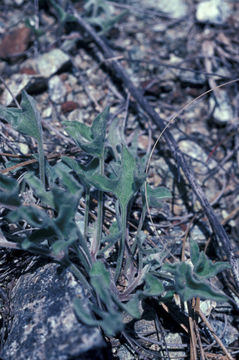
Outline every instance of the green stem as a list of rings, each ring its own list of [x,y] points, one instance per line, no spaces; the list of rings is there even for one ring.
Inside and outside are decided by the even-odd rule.
[[[84,237],[87,242],[88,233],[88,229],[89,213],[90,196],[90,187],[87,186],[86,188],[85,199],[85,208],[84,225]]]
[[[103,216],[103,193],[104,192],[100,191],[98,193],[98,199],[97,218],[97,230],[96,239],[93,250],[92,252],[95,259],[97,258],[97,255],[100,248],[102,236],[102,232]],[[100,174],[103,175],[104,175],[104,156],[101,156],[100,161]]]
[[[147,207],[146,209],[146,205],[144,205],[141,213],[139,224],[137,230],[137,231],[134,242],[131,247],[131,251],[133,255],[135,252],[138,241],[140,231],[142,230],[143,223],[145,218]]]
[[[85,268],[86,272],[90,272],[89,271],[92,265],[91,257],[90,252],[88,247],[87,242],[83,235],[82,235],[80,231],[78,231],[78,236],[79,244],[75,244],[74,246],[76,251],[78,255],[79,260],[80,260]]]
[[[76,277],[84,287],[86,289],[90,291],[92,291],[92,289],[90,285],[83,274],[81,272],[76,266],[76,265],[69,261],[69,269]]]
[[[45,160],[43,146],[42,138],[41,141],[38,141],[38,149],[39,163],[40,179],[42,182],[45,189]]]
[[[115,274],[115,283],[118,279],[121,271],[123,261],[125,245],[126,238],[127,214],[127,207],[125,206],[121,206],[121,219],[122,231],[122,235],[120,243],[119,254],[118,256],[116,269]]]

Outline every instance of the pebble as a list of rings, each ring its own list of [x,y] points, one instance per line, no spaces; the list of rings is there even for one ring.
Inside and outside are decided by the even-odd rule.
[[[209,23],[219,25],[224,23],[230,14],[230,10],[229,5],[224,1],[226,0],[209,0],[207,1],[201,1],[198,5],[196,11],[196,17],[197,21],[204,23]]]
[[[146,7],[147,8],[151,8],[166,13],[171,17],[175,18],[179,18],[183,17],[187,15],[188,7],[185,1],[183,0],[175,0],[171,1],[167,0],[162,0],[158,1],[152,0],[142,0],[142,5]]]
[[[35,93],[42,90],[46,88],[46,83],[45,79],[39,76],[18,73],[12,75],[10,79],[6,81],[7,84],[9,88],[15,97],[17,97],[21,92],[21,91],[25,89],[28,93]],[[13,99],[11,95],[7,89],[5,88],[1,96],[0,97],[0,101],[1,105],[7,106],[11,104],[13,101]]]
[[[62,103],[67,92],[66,88],[63,83],[59,76],[56,75],[49,80],[49,93],[52,101],[58,103]]]
[[[228,97],[226,90],[221,89],[217,95],[216,101],[215,98],[215,94],[210,97],[209,102],[209,110],[214,113],[212,114],[214,122],[218,124],[219,125],[224,125],[228,123],[228,122],[232,122],[233,116],[233,110]]]
[[[70,57],[65,53],[59,49],[53,49],[51,51],[40,56],[36,59],[34,60],[34,64],[37,69],[38,73],[47,78],[54,74],[68,64],[70,64]]]

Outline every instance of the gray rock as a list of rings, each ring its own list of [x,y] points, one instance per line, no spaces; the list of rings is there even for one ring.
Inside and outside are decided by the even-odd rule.
[[[194,86],[201,86],[205,84],[207,80],[205,75],[202,73],[198,73],[190,71],[182,71],[179,76],[181,81],[184,83]]]
[[[204,151],[202,147],[193,141],[189,140],[183,140],[179,142],[179,147],[181,151],[188,155],[193,159],[197,160],[200,162],[196,162],[196,170],[201,173],[203,173],[208,170],[207,169],[207,165],[210,169],[217,165],[216,161],[211,158],[209,162],[208,161],[208,154]]]
[[[111,354],[108,350],[99,328],[86,326],[79,322],[76,317],[73,309],[72,302],[73,298],[77,296],[84,300],[87,307],[87,298],[81,285],[76,281],[71,273],[67,272],[59,272],[59,266],[55,264],[46,264],[28,270],[25,274],[20,276],[10,295],[11,312],[9,317],[8,332],[8,336],[4,344],[0,357],[5,360],[52,360],[89,359],[111,359]]]
[[[204,23],[219,24],[223,24],[226,20],[230,14],[230,8],[226,1],[224,0],[210,0],[206,1],[201,1],[198,5],[196,11],[196,17],[197,21]]]
[[[49,77],[54,74],[58,71],[64,66],[66,66],[71,63],[70,62],[70,57],[65,53],[59,49],[53,49],[51,51],[40,56],[36,59],[34,61],[36,69],[41,75],[45,77]]]
[[[225,328],[225,322],[218,319],[213,320],[215,319],[210,320],[210,322],[214,329],[217,336],[221,339],[223,344],[227,347],[231,344],[238,340],[238,329],[231,325],[232,324],[234,319],[232,318],[234,317],[230,316],[229,315],[227,325]]]
[[[14,74],[6,83],[13,94],[16,97],[24,90],[31,94],[45,90],[47,88],[47,84],[46,79],[41,76],[24,74]],[[1,96],[0,97],[0,104],[6,106],[10,105],[13,101],[13,99],[11,95],[7,89],[5,88]]]
[[[15,0],[15,4],[19,6],[23,4],[24,0]]]
[[[183,17],[187,15],[188,7],[185,1],[183,0],[170,0],[172,1],[166,0],[162,0],[158,1],[152,0],[142,0],[142,5],[146,7],[147,8],[152,8],[156,10],[161,11],[166,13],[170,16],[174,18],[179,18]]]
[[[62,103],[67,92],[66,88],[63,83],[59,76],[56,75],[49,80],[49,93],[52,100],[53,101],[57,103],[61,102]]]
[[[233,118],[233,110],[228,97],[226,90],[220,90],[217,94],[217,95],[211,96],[209,100],[209,108],[212,113],[213,111],[213,116],[214,122],[220,125],[224,125],[229,122],[232,122]],[[215,96],[216,96],[216,100],[215,101]]]

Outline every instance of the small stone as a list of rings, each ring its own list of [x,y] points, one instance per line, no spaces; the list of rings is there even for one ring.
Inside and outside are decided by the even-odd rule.
[[[82,92],[77,94],[76,93],[75,98],[80,107],[81,108],[85,108],[89,106],[90,105],[90,101],[88,96],[84,93]]]
[[[179,147],[181,151],[188,155],[193,159],[198,160],[197,166],[197,170],[202,172],[205,171],[205,165],[203,165],[205,162],[210,169],[217,165],[216,161],[212,158],[208,159],[208,154],[203,149],[203,148],[193,141],[189,140],[183,140],[179,142]]]
[[[172,0],[174,1],[164,0],[157,1],[153,0],[142,0],[142,5],[146,7],[147,8],[152,8],[156,10],[161,11],[168,14],[170,16],[174,18],[179,18],[183,17],[187,15],[188,7],[185,1],[183,0]]]
[[[191,86],[204,86],[207,81],[206,76],[202,73],[198,72],[186,71],[185,70],[181,72],[179,76],[181,81],[185,84],[187,84]]]
[[[77,110],[74,110],[69,114],[68,119],[70,121],[77,121],[83,123],[85,118],[83,115],[82,111],[79,109],[75,109]]]
[[[64,98],[67,92],[63,82],[61,80],[59,76],[53,76],[49,81],[49,93],[52,100],[53,101],[57,103],[65,101],[64,100]]]
[[[217,95],[216,101],[215,98],[216,95],[210,97],[209,103],[209,107],[210,111],[213,111],[213,116],[214,122],[218,124],[219,125],[224,125],[229,122],[232,122],[233,118],[233,110],[231,105],[226,91],[224,90],[220,90],[220,91]]]
[[[31,75],[21,74],[14,74],[10,79],[6,81],[6,83],[8,87],[11,91],[14,96],[17,97],[23,89],[25,89],[29,83],[31,79]],[[8,89],[5,89],[0,97],[0,104],[6,106],[10,105],[13,100],[12,96],[9,92]]]
[[[42,115],[43,120],[45,118],[49,118],[52,114],[52,107],[51,106],[47,107],[47,108],[43,110]]]
[[[78,108],[79,106],[76,102],[72,101],[68,101],[66,102],[61,105],[61,109],[62,113],[68,113]]]
[[[32,94],[35,94],[40,92],[46,89],[46,84],[45,79],[39,76],[23,74],[15,74],[7,81],[6,82],[7,84],[14,96],[16,97],[20,94],[22,90],[26,90],[28,92]],[[12,96],[11,95],[7,89],[5,88],[1,96],[0,97],[0,104],[6,106],[10,105],[13,100]]]
[[[226,20],[230,14],[230,9],[228,4],[223,0],[210,0],[206,1],[203,1],[198,4],[196,12],[196,17],[197,21],[204,23],[209,23],[218,25],[219,24],[223,24]]]
[[[15,0],[15,4],[19,6],[23,4],[24,0]]]
[[[7,59],[8,57],[12,57],[21,55],[27,48],[29,44],[30,39],[31,31],[28,27],[20,27],[22,28],[17,28],[10,32],[5,35],[2,39],[0,45],[0,57],[4,59]]]
[[[37,70],[41,75],[45,77],[49,77],[54,74],[65,66],[70,63],[70,57],[59,49],[53,49],[53,50],[40,56],[34,61]]]

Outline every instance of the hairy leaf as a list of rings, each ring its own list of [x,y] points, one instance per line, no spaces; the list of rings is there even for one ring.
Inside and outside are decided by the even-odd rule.
[[[84,304],[82,300],[76,297],[73,300],[74,309],[75,309],[77,315],[80,320],[81,321],[87,325],[92,326],[97,326],[99,325],[97,320],[93,318],[93,314],[92,314],[91,310],[90,310],[84,306]]]
[[[227,301],[228,299],[227,297],[218,291],[213,289],[211,285],[206,281],[199,278],[194,274],[190,265],[183,262],[178,264],[175,276],[175,291],[179,294],[183,301],[188,301],[194,297],[198,297],[202,299],[209,299],[217,301]]]
[[[69,134],[79,147],[90,155],[98,157],[102,157],[104,152],[104,145],[106,133],[106,128],[109,115],[109,109],[107,106],[102,113],[97,116],[90,128],[85,125],[75,121],[66,121],[62,123],[66,126],[66,130],[68,134]]]
[[[126,208],[129,202],[135,193],[139,188],[139,183],[136,187],[135,178],[135,172],[137,171],[137,167],[136,162],[134,158],[129,151],[126,146],[123,146],[122,151],[122,160],[121,167],[119,171],[117,178],[111,179],[105,176],[98,174],[93,174],[89,177],[89,181],[97,188],[103,191],[110,192],[114,194],[119,200],[122,208]]]
[[[53,208],[54,206],[54,204],[53,195],[51,191],[46,191],[45,188],[40,180],[35,176],[33,172],[29,172],[24,175],[25,182],[26,181],[30,187],[34,190],[34,192],[41,201],[49,206]]]
[[[164,290],[164,288],[162,284],[158,279],[158,278],[153,275],[147,272],[144,278],[145,282],[144,291],[144,295],[149,296],[158,296],[162,294]]]
[[[191,242],[190,240],[190,257],[193,264],[194,266],[197,263],[200,253],[199,247],[197,243],[197,242],[192,240]]]
[[[16,180],[8,176],[0,174],[0,204],[8,208],[13,208],[17,207],[21,205],[21,202],[19,197],[19,193],[18,184]]]
[[[145,186],[142,187],[143,198],[145,202],[145,196],[147,196],[147,201],[148,199],[149,206],[156,208],[160,208],[162,206],[162,202],[163,200],[171,198],[171,193],[167,188],[163,187],[152,188],[148,183],[146,186],[146,192],[145,190]]]
[[[139,319],[140,319],[141,315],[139,308],[139,305],[141,296],[141,292],[137,292],[127,303],[122,303],[121,301],[120,305],[118,302],[119,307],[123,310],[127,312],[128,314],[134,318]]]
[[[32,137],[36,139],[38,144],[40,175],[41,180],[45,186],[45,176],[44,155],[43,148],[42,133],[41,118],[36,106],[34,99],[23,90],[21,105],[21,109],[15,108],[8,108],[0,105],[0,117],[9,123],[18,131],[24,134]]]

